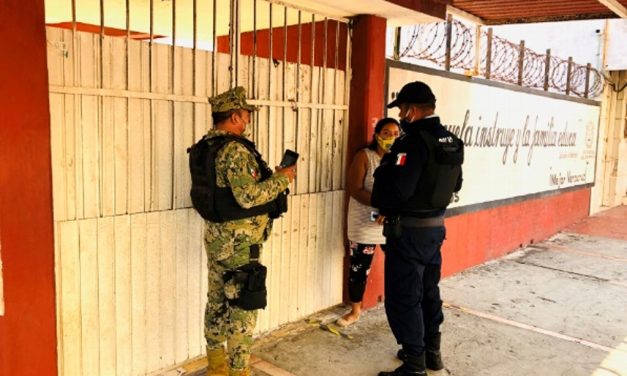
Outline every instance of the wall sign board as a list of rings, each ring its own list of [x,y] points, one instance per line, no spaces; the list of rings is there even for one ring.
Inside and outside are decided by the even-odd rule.
[[[572,100],[560,95],[533,94],[530,89],[509,89],[503,85],[486,84],[484,79],[479,83],[461,76],[454,78],[452,74],[433,74],[424,69],[414,70],[389,62],[387,104],[393,99],[404,84],[414,81],[423,81],[431,87],[437,99],[436,111],[447,128],[464,140],[466,146],[465,161],[463,168],[464,184],[459,196],[450,207],[461,207],[486,203],[590,184],[594,182],[594,176],[600,106],[594,101]],[[388,109],[388,116],[398,117],[398,108]]]

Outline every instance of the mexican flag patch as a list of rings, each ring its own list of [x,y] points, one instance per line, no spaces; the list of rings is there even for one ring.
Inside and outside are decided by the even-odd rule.
[[[406,161],[406,153],[399,153],[397,156],[396,163],[394,163],[398,166],[404,166],[404,165]]]

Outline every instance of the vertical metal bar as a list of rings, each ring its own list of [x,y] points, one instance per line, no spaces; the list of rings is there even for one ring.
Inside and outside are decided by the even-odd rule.
[[[323,66],[321,70],[321,89],[322,87],[319,103],[326,104],[326,82],[328,59],[328,18],[325,16],[323,25],[324,29],[323,61]],[[323,173],[329,171],[329,168],[325,169],[323,168],[322,163],[324,159],[322,154],[324,143],[324,138],[322,137],[324,133],[326,113],[325,107],[323,105],[318,111],[319,115],[318,119],[319,127],[319,154],[320,158],[319,165],[322,168],[318,169]],[[319,187],[319,191],[322,191],[323,184],[322,174],[320,174]]]
[[[272,95],[272,85],[271,74],[273,66],[273,13],[273,4],[269,2],[269,43],[268,66],[268,100],[273,100]],[[272,106],[269,104],[268,109],[267,118],[268,130],[266,133],[266,144],[268,148],[268,152],[270,152],[269,146],[270,144],[270,114],[272,110]]]
[[[125,56],[126,68],[125,66],[126,72],[126,90],[129,90],[129,79],[130,81],[129,72],[129,50],[130,28],[130,0],[125,0],[126,25],[125,44]]]
[[[76,0],[71,0],[72,25],[71,33],[72,39],[72,57],[73,61],[72,68],[72,84],[75,86],[79,86],[78,82],[78,70],[77,63],[78,59],[77,52],[77,23]],[[76,96],[74,96],[76,102]]]
[[[150,143],[151,147],[149,161],[150,159],[150,173],[149,175],[150,197],[148,208],[144,208],[152,211],[153,207],[154,199],[156,192],[153,191],[153,187],[155,160],[155,155],[154,151],[156,146],[154,117],[153,113],[154,109],[154,104],[151,98],[149,102],[150,130]],[[153,53],[154,31],[154,0],[150,0],[149,41],[149,91],[150,93],[154,92],[153,87]]]
[[[340,22],[336,20],[336,34],[334,50],[335,50],[334,69],[333,92],[333,98],[332,102],[333,104],[337,104],[336,99],[336,95],[335,95],[337,87],[337,77],[339,58],[339,42],[340,26]]]
[[[492,28],[488,28],[487,38],[486,55],[486,67],[485,78],[489,80],[491,77],[491,68],[492,52],[493,30]]]
[[[197,21],[198,15],[197,4],[197,0],[193,0],[193,11],[192,9],[193,15],[193,34],[192,39],[193,37],[192,50],[192,64],[193,62],[192,71],[192,92],[194,96],[198,95],[197,91],[196,76],[197,72],[196,68],[197,58],[197,49],[198,27]],[[193,108],[195,109],[196,105],[194,104]]]
[[[400,54],[401,34],[402,28],[400,27],[396,27],[395,30],[394,40],[393,55],[393,59],[397,61],[400,60]]]
[[[100,36],[99,40],[100,54],[99,63],[100,67],[99,71],[100,87],[103,88],[104,86],[104,59],[103,48],[105,32],[105,19],[104,0],[100,0],[99,5],[100,3]]]
[[[450,71],[451,59],[451,55],[452,33],[452,15],[448,13],[446,23],[446,38],[445,61],[445,69],[446,71]]]
[[[176,44],[176,0],[171,0],[172,2],[172,43],[173,49]]]
[[[234,17],[235,9],[234,11],[235,4],[235,0],[230,0],[229,3],[230,7],[229,28],[229,78],[230,76],[229,83],[230,88],[234,87],[234,27]]]
[[[313,87],[314,71],[316,66],[315,61],[315,49],[316,37],[315,39],[316,29],[315,14],[312,13],[311,18],[311,43],[310,66],[310,83],[309,87],[310,91],[310,103],[313,104],[314,102],[314,85]],[[317,172],[319,168],[319,163],[318,158],[319,152],[315,150],[316,154],[315,162],[312,167],[310,163],[310,169],[314,170],[313,179],[314,191],[317,191],[317,186],[316,181],[318,177]],[[314,125],[314,113],[317,114],[317,110],[315,110],[312,105],[310,108],[310,123],[309,134],[310,138]],[[311,160],[312,151],[310,146],[309,154],[310,154],[308,159]],[[316,128],[317,137],[319,137],[319,130],[320,129]],[[317,128],[317,121],[317,117],[315,125]]]
[[[269,2],[269,44],[268,67],[268,99],[272,101],[271,92],[271,75],[273,64],[273,17],[272,11],[273,13],[273,4]]]
[[[284,14],[283,37],[283,51],[282,74],[282,100],[285,101],[286,99],[286,76],[287,60],[287,56],[288,38],[287,15],[288,9],[284,5]]]
[[[257,46],[257,0],[253,0],[253,38],[252,61],[252,94],[255,98],[259,97],[257,92],[256,81],[256,62],[257,64],[256,58],[257,50],[256,52]]]
[[[345,52],[346,56],[345,69],[346,78],[344,81],[346,90],[348,90],[350,86],[351,67],[352,51],[352,46],[351,39],[352,35],[353,21],[349,20],[347,24],[346,22],[344,25],[346,29]],[[348,105],[348,98],[346,98],[343,104]]]
[[[326,78],[328,62],[328,19],[329,18],[325,17],[324,22],[324,36],[323,59],[323,69],[320,71],[321,73],[322,90],[320,102],[325,104],[326,86]]]
[[[259,99],[259,85],[256,85],[257,80],[256,76],[257,66],[257,61],[256,57],[257,53],[257,0],[253,0],[253,35],[252,64],[252,93],[251,93],[253,97]],[[257,110],[254,114],[255,120],[253,123],[253,141],[258,144],[259,138],[259,113]]]
[[[547,48],[546,53],[545,67],[544,80],[544,91],[548,91],[549,87],[549,83],[551,64],[551,50]]]
[[[171,73],[170,71],[171,77],[171,93],[175,94],[175,84],[176,62],[176,5],[176,0],[172,0],[172,39],[171,50],[172,60]]]
[[[241,17],[240,4],[239,0],[234,0],[234,5],[233,9],[235,13],[233,17],[234,21],[234,47],[233,51],[234,61],[234,70],[235,81],[234,86],[239,86],[239,61],[240,53],[241,31]]]
[[[525,41],[521,39],[519,47],[518,69],[518,80],[517,82],[519,86],[522,86],[523,82],[524,67],[525,51]]]
[[[310,65],[311,69],[310,70],[310,102],[314,104],[313,78],[314,74],[315,62],[315,35],[316,29],[315,16],[316,15],[312,14],[311,27],[311,44]],[[313,114],[313,107],[312,109],[312,116]]]
[[[566,86],[565,93],[566,95],[570,95],[570,87],[572,71],[573,58],[569,56],[568,61],[567,71],[566,82]]]
[[[334,105],[337,104],[336,98],[337,82],[338,67],[339,53],[339,41],[340,25],[339,21],[336,21],[335,42],[334,48],[335,54],[334,64],[333,79],[333,95],[332,102]],[[335,136],[337,119],[336,114],[337,110],[333,109],[332,124],[332,140],[331,144],[332,150],[332,156],[331,160],[333,164],[338,163],[338,159],[334,157],[336,145],[337,140]],[[335,189],[335,170],[333,167],[331,175],[331,190]],[[341,157],[340,159],[340,165],[341,163]]]
[[[295,132],[295,136],[296,150],[300,149],[299,148],[300,132],[300,108],[298,107],[300,104],[300,70],[302,47],[302,12],[298,9],[298,21],[297,32],[298,36],[297,45],[297,54],[296,77],[295,81],[296,83],[296,96],[295,100],[297,103],[296,111]],[[294,186],[297,194],[302,193],[298,191],[298,175],[295,178]]]
[[[128,91],[130,87],[129,49],[130,29],[130,0],[125,0],[126,25],[125,46],[125,74],[126,90]],[[126,151],[128,156],[129,148],[130,132],[129,119],[131,98],[126,98],[126,117],[127,121],[126,134]],[[126,158],[126,181],[130,182],[130,167],[131,165],[130,158]],[[126,214],[130,213],[129,209],[130,195],[127,188],[126,201]]]
[[[98,111],[98,138],[97,147],[98,163],[99,189],[98,193],[99,201],[98,207],[100,216],[104,216],[104,179],[101,178],[104,170],[104,145],[103,141],[104,135],[104,97],[101,95],[97,97],[99,106]],[[99,0],[100,20],[99,51],[99,74],[100,88],[104,88],[104,49],[105,19],[104,0]],[[114,187],[115,185],[115,173],[114,175]],[[115,189],[114,191],[114,201],[115,199]]]
[[[73,36],[75,36],[77,29],[77,19],[76,4],[76,0],[72,0],[71,3],[72,23],[72,32]]]
[[[286,79],[287,57],[287,48],[288,38],[287,31],[288,33],[287,22],[287,13],[288,11],[286,6],[284,6],[284,14],[283,37],[283,50],[282,73],[282,101],[285,102],[286,98]],[[282,105],[282,149],[286,148],[285,142],[286,138],[286,107]]]
[[[176,145],[177,137],[175,124],[176,122],[176,102],[173,98],[170,102],[171,112],[171,125],[170,123],[172,137],[171,138],[171,150],[173,151],[171,155],[172,176],[171,183],[171,192],[170,209],[175,209],[176,205],[176,187],[178,182],[177,175],[175,172],[176,160]],[[171,57],[171,93],[176,95],[176,15],[176,0],[172,0],[172,34]]]
[[[150,0],[149,5],[150,9],[149,10],[150,13],[149,18],[149,88],[150,92],[153,92],[152,78],[153,74],[153,52],[152,50],[154,38],[154,0]],[[152,103],[152,99],[150,102]]]
[[[589,62],[586,66],[585,88],[584,91],[584,97],[587,98],[589,97],[589,89],[590,81],[591,69],[591,65]]]
[[[298,24],[297,28],[298,32],[297,60],[296,73],[296,102],[300,102],[300,69],[302,49],[302,30],[301,17],[302,15],[300,9],[298,12]],[[298,125],[297,129],[298,130]]]
[[[216,43],[217,45],[216,33],[217,11],[217,0],[213,0],[212,29],[212,50],[213,48],[212,55],[212,78],[211,76],[212,84],[212,96],[215,96],[217,93],[217,75],[216,62],[217,48]]]

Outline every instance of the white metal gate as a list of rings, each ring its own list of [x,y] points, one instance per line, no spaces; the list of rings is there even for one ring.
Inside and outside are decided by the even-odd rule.
[[[285,147],[301,152],[297,178],[291,189],[290,212],[275,223],[274,232],[264,249],[263,262],[269,267],[269,307],[259,315],[258,329],[261,333],[342,301],[344,170],[346,143],[350,40],[346,22],[260,0],[170,1],[165,2],[100,0],[100,4],[49,0],[47,6],[49,69],[60,375],[140,375],[163,369],[204,353],[203,318],[206,290],[206,264],[202,241],[202,221],[191,208],[186,148],[203,135],[212,124],[207,97],[237,84],[245,86],[262,108],[255,116],[253,137],[271,166],[277,165]],[[257,53],[265,48],[275,52],[280,32],[297,39],[296,45],[285,42],[282,55]],[[252,54],[231,54],[252,39]],[[328,53],[331,46],[340,51],[340,38],[345,38],[346,55]],[[257,45],[266,32],[268,46]],[[218,53],[221,42],[227,45],[226,53]],[[286,57],[297,48],[296,60]],[[97,25],[94,33],[88,24]],[[303,37],[311,38],[308,46]]]

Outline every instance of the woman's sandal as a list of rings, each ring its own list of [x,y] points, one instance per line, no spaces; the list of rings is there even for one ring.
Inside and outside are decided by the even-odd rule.
[[[351,321],[347,320],[343,317],[341,317],[336,320],[336,324],[341,327],[346,327],[359,321],[359,318],[356,319]]]

